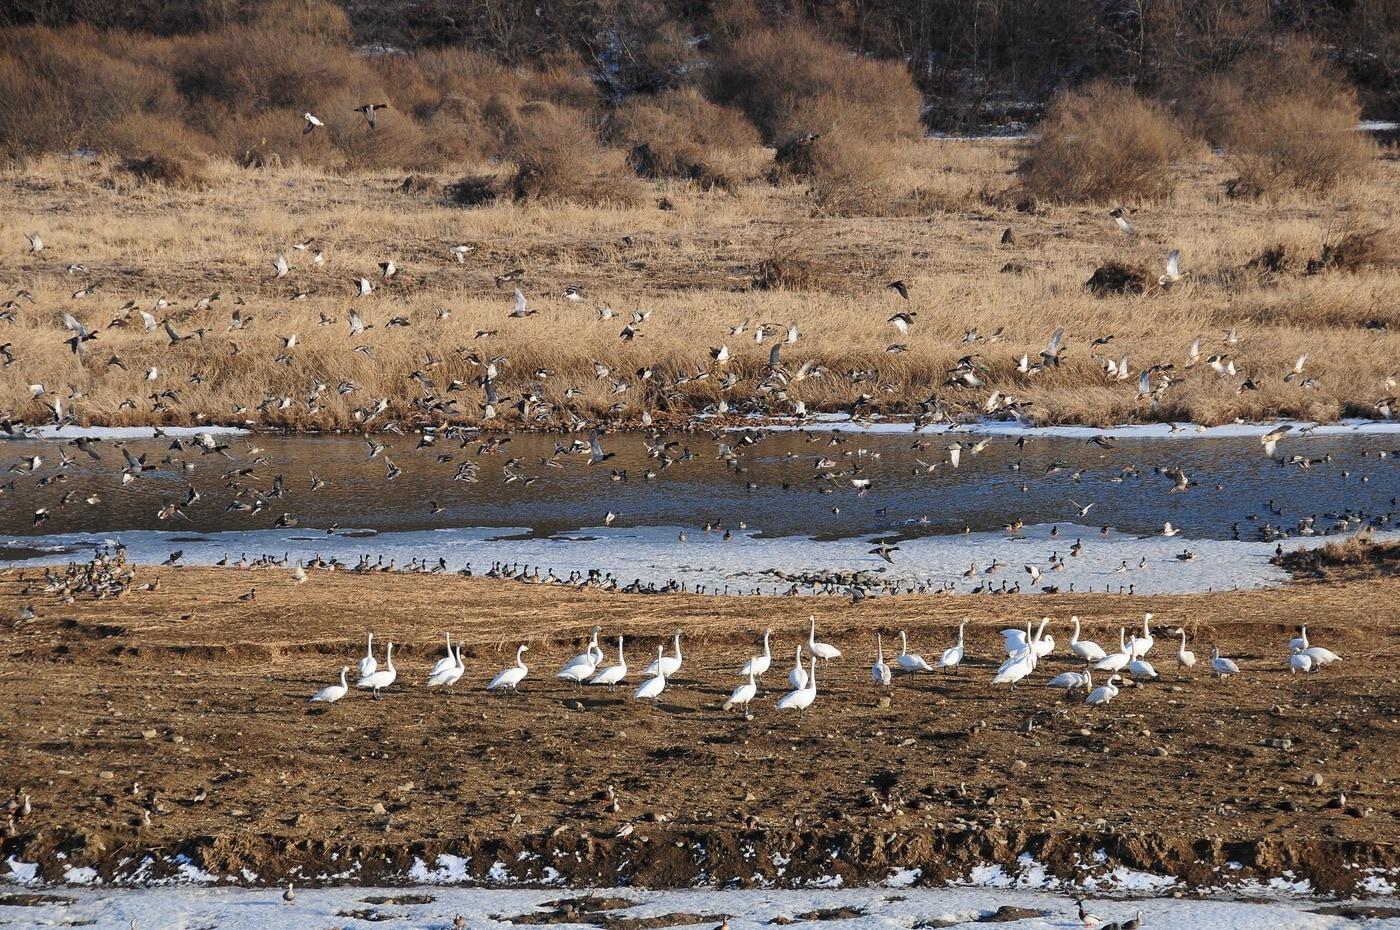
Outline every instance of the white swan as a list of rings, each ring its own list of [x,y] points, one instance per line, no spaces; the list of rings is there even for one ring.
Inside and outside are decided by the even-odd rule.
[[[906,631],[900,630],[901,652],[897,659],[898,666],[905,672],[913,673],[926,671],[931,672],[932,668],[921,655],[908,652]]]
[[[1301,636],[1290,639],[1288,646],[1291,652],[1295,650],[1300,651],[1307,650],[1310,646],[1307,633],[1307,625],[1301,627]]]
[[[664,646],[658,644],[658,660],[651,666],[657,670],[654,677],[648,678],[639,685],[634,694],[634,699],[639,700],[653,699],[659,701],[659,697],[664,690],[667,682],[666,664],[662,661],[664,653]]]
[[[750,671],[747,676],[747,680],[735,688],[723,706],[727,710],[737,706],[746,709],[756,694],[756,685],[754,673]]]
[[[1073,625],[1073,634],[1069,644],[1070,651],[1087,662],[1095,662],[1107,657],[1102,647],[1093,641],[1080,639],[1081,630],[1079,617],[1076,615],[1071,618]]]
[[[602,650],[598,645],[599,626],[594,626],[591,634],[590,641],[584,652],[573,657],[556,673],[556,677],[580,683],[593,676],[603,658]]]
[[[377,661],[373,654],[373,632],[368,633],[368,640],[366,654],[361,659],[359,663],[359,673],[361,678],[367,677],[375,673],[378,667]]]
[[[796,648],[796,654],[794,667],[790,670],[788,678],[790,683],[794,689],[800,689],[805,687],[807,682],[807,672],[801,661],[802,647],[800,644]]]
[[[372,689],[374,698],[379,699],[381,690],[393,684],[397,677],[397,672],[393,664],[392,658],[393,642],[389,642],[387,646],[385,668],[377,670],[368,676],[362,676],[357,682],[356,687],[362,689]]]
[[[1299,672],[1307,673],[1313,669],[1313,663],[1311,658],[1304,650],[1294,649],[1289,657],[1288,662],[1291,672],[1295,674]]]
[[[1107,656],[1094,665],[1093,669],[1114,672],[1120,672],[1133,658],[1126,643],[1124,629],[1120,626],[1120,648],[1119,652]]]
[[[1031,646],[1038,657],[1043,657],[1049,654],[1054,648],[1054,637],[1044,633],[1050,617],[1042,617],[1040,625],[1034,637],[1031,641]]]
[[[1183,669],[1189,669],[1193,668],[1196,662],[1196,657],[1193,651],[1186,649],[1186,631],[1179,627],[1177,631],[1181,638],[1180,645],[1177,654],[1177,664],[1178,668],[1177,677],[1180,677]]]
[[[1020,652],[1007,658],[998,669],[992,680],[992,684],[1010,684],[1013,690],[1017,682],[1028,676],[1035,669],[1038,658],[1033,648],[1028,647]]]
[[[507,667],[497,674],[487,686],[487,691],[508,688],[513,691],[518,689],[518,685],[526,676],[528,669],[522,658],[524,652],[528,651],[528,645],[522,644],[517,649],[514,665]]]
[[[1154,667],[1145,658],[1135,658],[1128,663],[1127,672],[1135,678],[1140,678],[1155,679],[1159,677]]]
[[[965,617],[959,624],[957,643],[943,652],[938,662],[941,668],[957,670],[964,658],[965,653],[964,642],[964,631],[968,621]]]
[[[449,687],[457,682],[464,672],[464,665],[461,658],[461,644],[456,647],[452,665],[430,675],[426,684],[427,688]]]
[[[1117,674],[1111,676],[1105,685],[1093,689],[1086,698],[1086,704],[1093,706],[1107,705],[1120,691],[1114,684],[1118,679]]]
[[[1341,661],[1341,657],[1326,648],[1317,646],[1309,646],[1303,650],[1303,654],[1307,655],[1310,659],[1314,668],[1326,665],[1337,661]]]
[[[344,665],[341,670],[339,684],[332,684],[320,690],[310,698],[311,702],[334,703],[346,695],[349,689],[346,677],[350,667]]]
[[[659,655],[658,659],[644,670],[645,675],[655,677],[664,673],[664,677],[669,678],[673,677],[682,666],[683,658],[681,647],[681,632],[678,628],[674,634],[674,656]]]
[[[892,679],[892,673],[890,667],[885,661],[883,654],[882,637],[877,631],[877,659],[872,668],[872,677],[875,687],[888,687]]]
[[[817,693],[817,685],[815,672],[816,666],[816,656],[812,655],[810,673],[806,678],[805,686],[796,688],[786,694],[776,705],[778,710],[795,709],[799,710],[799,716],[805,715],[805,711],[813,702]]]
[[[1031,635],[1031,621],[1027,620],[1025,630],[1010,628],[1001,630],[1004,640],[1004,649],[1008,656],[1016,655],[1025,649],[1030,641]]]
[[[1240,670],[1237,664],[1232,660],[1222,657],[1218,646],[1213,647],[1212,669],[1216,677],[1223,679],[1229,675],[1234,674],[1238,674]]]
[[[589,680],[589,684],[598,685],[607,685],[611,687],[625,680],[628,670],[623,650],[623,636],[618,636],[617,641],[618,663],[608,666],[600,670]]]
[[[1129,644],[1134,658],[1146,656],[1153,646],[1155,642],[1149,629],[1149,623],[1153,615],[1149,613],[1145,613],[1143,621],[1143,636],[1134,635],[1131,639]]]
[[[822,659],[824,663],[832,659],[841,657],[842,653],[839,649],[826,643],[815,640],[815,616],[809,616],[810,624],[808,646],[809,651],[813,657]]]
[[[768,671],[771,666],[772,657],[770,647],[771,628],[765,630],[763,638],[763,651],[762,655],[752,657],[744,664],[739,673],[740,677],[751,675],[756,678],[760,678]]]
[[[1046,687],[1059,688],[1070,690],[1090,687],[1092,683],[1090,672],[1086,671],[1082,673],[1078,672],[1068,671],[1055,676],[1046,683]]]
[[[435,663],[429,674],[430,678],[456,666],[457,662],[457,658],[451,643],[450,631],[445,632],[446,644],[446,655]]]

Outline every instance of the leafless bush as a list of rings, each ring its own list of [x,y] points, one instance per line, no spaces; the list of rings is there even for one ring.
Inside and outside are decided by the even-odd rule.
[[[1170,165],[1190,152],[1192,144],[1166,109],[1130,90],[1102,83],[1059,96],[1046,116],[1039,139],[1031,143],[1020,169],[1026,191],[1039,199],[1060,202],[1099,201],[1160,198],[1170,192],[1175,182]]]

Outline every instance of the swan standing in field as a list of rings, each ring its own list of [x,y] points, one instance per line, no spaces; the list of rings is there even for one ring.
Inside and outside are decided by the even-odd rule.
[[[666,664],[663,660],[664,656],[664,646],[658,644],[658,660],[650,667],[656,670],[654,676],[643,681],[634,693],[634,699],[639,700],[653,699],[659,701],[659,697],[664,690],[667,682]]]
[[[446,644],[446,656],[438,660],[429,673],[430,678],[450,669],[454,667],[457,663],[457,657],[453,650],[449,632],[445,632]]]
[[[796,654],[794,667],[790,670],[788,678],[794,690],[805,688],[808,679],[807,672],[801,661],[802,647],[800,644],[796,648]]]
[[[595,626],[592,631],[590,641],[584,653],[577,655],[571,659],[556,673],[557,677],[580,683],[594,675],[603,657],[602,651],[598,644],[598,638],[601,627]]]
[[[1043,617],[1039,627],[1034,637],[1031,641],[1031,647],[1038,658],[1048,655],[1054,648],[1054,637],[1044,633],[1050,617]]]
[[[747,675],[747,680],[735,688],[723,706],[726,711],[736,706],[742,708],[747,712],[748,706],[756,694],[757,687],[754,674],[751,670]]]
[[[1069,645],[1070,650],[1077,656],[1087,662],[1095,662],[1106,658],[1106,654],[1102,647],[1092,640],[1084,640],[1080,638],[1081,630],[1079,617],[1075,615],[1071,619],[1073,626],[1073,633]]]
[[[665,678],[672,678],[682,666],[683,658],[681,647],[681,632],[678,628],[673,636],[674,656],[658,655],[658,659],[648,666],[643,674],[655,677],[663,674]]]
[[[824,664],[832,659],[841,657],[842,653],[839,649],[826,643],[815,640],[815,616],[809,616],[810,624],[808,646],[809,651],[814,658],[821,658]]]
[[[939,663],[941,668],[957,670],[964,658],[965,653],[964,642],[964,631],[968,621],[965,617],[959,624],[957,643],[943,652]]]
[[[884,660],[881,634],[877,633],[877,659],[872,668],[872,677],[875,687],[887,687],[891,684],[892,676],[890,667]]]
[[[1134,657],[1130,651],[1126,643],[1124,628],[1120,627],[1120,647],[1118,652],[1107,656],[1092,667],[1096,670],[1107,671],[1115,673],[1123,670]]]
[[[1146,656],[1153,646],[1155,642],[1149,630],[1149,623],[1153,615],[1149,613],[1145,613],[1143,621],[1143,636],[1134,635],[1129,642],[1131,652],[1134,658]]]
[[[1135,678],[1140,678],[1155,679],[1159,677],[1157,672],[1150,662],[1143,658],[1133,658],[1128,664],[1126,671]]]
[[[817,686],[815,673],[816,665],[816,657],[814,654],[810,660],[811,664],[810,674],[806,678],[806,684],[787,693],[776,705],[778,710],[797,709],[800,717],[805,715],[805,711],[813,702],[817,693]]]
[[[1188,670],[1194,667],[1196,661],[1196,657],[1194,653],[1186,648],[1186,631],[1182,628],[1178,628],[1177,632],[1181,637],[1179,648],[1176,656],[1178,669],[1177,674],[1177,678],[1181,677],[1183,670]]]
[[[1299,672],[1307,673],[1313,669],[1313,663],[1311,658],[1304,650],[1294,649],[1290,655],[1288,661],[1291,672],[1295,674]]]
[[[1115,684],[1119,677],[1115,674],[1110,676],[1108,682],[1104,685],[1093,689],[1086,698],[1086,704],[1097,706],[1108,704],[1120,691]]]
[[[589,680],[589,684],[598,685],[607,685],[611,687],[625,680],[628,671],[623,649],[623,637],[618,635],[617,642],[618,663],[601,669]]]
[[[1307,631],[1307,625],[1301,626],[1301,632],[1300,636],[1290,639],[1288,645],[1290,652],[1296,650],[1307,650],[1310,646]]]
[[[1025,678],[1035,669],[1038,657],[1029,643],[1027,648],[1018,653],[1007,658],[998,669],[992,680],[992,684],[1010,684],[1014,691],[1017,682]]]
[[[431,673],[425,686],[429,688],[444,687],[450,687],[458,681],[464,672],[464,664],[461,657],[461,648],[460,643],[456,648],[451,665]]]
[[[1308,639],[1306,626],[1303,626],[1301,637],[1290,640],[1290,649],[1305,654],[1310,659],[1313,670],[1336,661],[1340,661],[1341,657],[1326,648],[1312,645]]]
[[[901,652],[897,659],[897,663],[901,670],[911,673],[922,672],[933,672],[932,668],[921,655],[908,652],[906,631],[901,629],[900,633],[901,643]]]
[[[1232,674],[1238,674],[1240,670],[1237,664],[1232,660],[1221,656],[1220,651],[1218,646],[1213,646],[1212,668],[1213,672],[1217,678],[1223,679]]]
[[[339,684],[332,684],[320,690],[310,698],[310,702],[333,703],[341,699],[347,694],[349,689],[346,677],[350,667],[344,665],[341,670]]]
[[[524,652],[529,650],[527,645],[521,644],[517,650],[514,665],[508,667],[497,674],[487,686],[487,691],[508,688],[513,691],[517,690],[519,682],[526,677],[528,669],[522,658]]]
[[[381,690],[393,684],[397,677],[397,672],[393,664],[392,658],[393,642],[388,642],[387,646],[385,668],[377,670],[370,675],[361,677],[355,687],[362,689],[372,689],[374,699],[381,699]]]
[[[1080,688],[1088,688],[1092,686],[1091,672],[1080,672],[1066,671],[1045,682],[1047,687],[1058,688],[1073,690]]]
[[[378,667],[377,661],[373,654],[373,634],[371,631],[368,635],[367,649],[365,656],[360,659],[359,666],[359,677],[364,678],[374,674]]]
[[[758,656],[753,656],[744,664],[739,673],[740,677],[749,676],[759,679],[768,671],[771,666],[772,657],[770,646],[770,640],[772,629],[768,628],[764,631],[763,642],[763,653]]]

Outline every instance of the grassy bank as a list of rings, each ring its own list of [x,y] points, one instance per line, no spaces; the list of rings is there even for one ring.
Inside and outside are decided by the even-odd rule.
[[[1382,159],[1376,174],[1329,199],[1230,200],[1223,192],[1229,167],[1202,154],[1174,167],[1186,177],[1167,199],[1131,211],[1139,236],[1125,237],[1107,215],[1111,202],[1074,206],[1024,203],[1015,192],[1015,143],[943,141],[903,144],[894,196],[874,215],[834,215],[820,208],[806,182],[768,183],[760,149],[731,192],[672,181],[635,181],[642,195],[629,206],[509,203],[463,209],[443,190],[458,174],[422,175],[405,191],[402,173],[325,173],[305,167],[253,170],[215,162],[208,183],[195,191],[141,180],[114,162],[48,159],[0,174],[3,294],[13,301],[0,335],[14,361],[0,370],[2,412],[37,423],[51,418],[55,400],[81,424],[220,422],[298,428],[352,426],[384,401],[378,420],[482,422],[484,363],[497,356],[495,423],[683,417],[726,400],[731,410],[916,412],[921,403],[971,415],[1010,397],[1021,414],[1041,422],[1224,421],[1281,415],[1323,420],[1392,411],[1400,346],[1394,211],[1400,200],[1400,162]],[[1141,273],[1143,293],[1098,295],[1085,282],[1110,261]],[[1061,365],[1034,372],[1017,371],[1023,353],[1033,365],[1056,328],[1066,331]],[[66,345],[65,311],[99,333],[80,358]],[[1174,248],[1189,275],[1166,290],[1156,280]],[[178,337],[204,333],[173,345],[162,326],[148,332],[131,304],[169,322]],[[770,348],[795,324],[800,338],[782,348],[779,372],[768,369]],[[1153,396],[1139,397],[1139,373],[1152,364],[1173,367],[1149,375]],[[634,309],[649,312],[630,340],[620,337]],[[517,283],[533,315],[511,318]],[[906,335],[887,320],[905,310],[916,314]],[[1234,362],[1235,374],[1216,374],[1206,361]],[[896,278],[908,283],[908,301],[885,286]],[[374,293],[356,298],[354,279],[372,281]],[[27,253],[25,236],[36,231],[46,247]],[[288,276],[273,278],[278,253],[290,261]],[[399,273],[385,281],[377,263],[393,260]],[[497,286],[496,276],[518,269],[524,278]],[[1127,378],[1107,373],[1127,353]],[[721,365],[710,352],[726,345],[732,360]],[[368,328],[351,337],[351,309]],[[621,315],[602,321],[596,308],[607,305]],[[578,304],[563,297],[571,285],[585,296]],[[1201,355],[1193,364],[1187,350],[1198,336]],[[459,264],[449,248],[471,246]],[[231,330],[234,313],[251,323]],[[970,365],[980,386],[961,377]]]

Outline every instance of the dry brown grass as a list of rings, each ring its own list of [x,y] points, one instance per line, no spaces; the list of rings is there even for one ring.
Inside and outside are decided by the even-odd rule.
[[[1163,107],[1126,88],[1101,83],[1064,94],[1053,103],[1042,126],[1040,137],[1030,144],[1022,169],[1026,191],[1043,200],[1065,203],[1152,200],[1168,195],[1177,182],[1172,164],[1188,154],[1193,146],[1169,112]]]
[[[1384,162],[1354,209],[1310,200],[1226,201],[1220,191],[1230,167],[1216,160],[1196,163],[1174,196],[1132,213],[1141,235],[1126,240],[1099,207],[1054,205],[1023,215],[1006,196],[1015,149],[1004,142],[912,142],[898,184],[922,183],[944,210],[833,217],[816,210],[803,187],[751,182],[727,194],[671,181],[624,180],[672,205],[582,207],[558,200],[499,201],[463,211],[439,195],[403,193],[403,172],[331,174],[300,166],[250,171],[215,159],[203,190],[139,183],[110,162],[47,160],[0,173],[0,194],[10,206],[0,217],[0,297],[30,290],[0,333],[17,360],[0,371],[0,412],[38,422],[51,415],[26,387],[37,382],[65,395],[64,410],[93,423],[244,421],[294,427],[354,426],[353,410],[385,397],[386,417],[420,419],[423,391],[406,375],[420,369],[453,405],[443,417],[477,422],[482,414],[472,356],[505,355],[497,425],[518,423],[514,403],[527,391],[561,411],[625,419],[698,410],[720,397],[719,377],[676,384],[676,374],[712,369],[708,348],[729,344],[739,381],[726,395],[738,410],[758,401],[777,411],[845,409],[863,393],[877,411],[901,412],[935,396],[955,411],[980,411],[993,390],[1012,395],[1039,421],[1104,423],[1171,418],[1215,422],[1280,415],[1323,420],[1376,413],[1400,356],[1400,270],[1392,264],[1358,264],[1355,273],[1304,269],[1342,229],[1392,226],[1400,196],[1400,163]],[[1099,298],[1084,287],[1094,269],[1112,260],[1157,271],[1172,247],[1193,274],[1171,289]],[[782,396],[760,390],[772,342],[729,336],[727,328],[745,319],[800,328],[801,339],[781,352],[789,375],[810,358],[825,374],[788,384]],[[1109,382],[1088,344],[1111,334],[1114,358],[1128,351],[1134,375],[1149,363],[1174,363],[1173,384],[1156,408],[1136,396],[1136,379]],[[129,299],[148,310],[163,296],[177,333],[204,327],[207,336],[170,347],[163,331],[109,325]],[[1028,377],[1014,370],[1022,352],[1034,359],[1057,325],[1070,334],[1063,366]],[[1228,352],[1259,390],[1185,362],[1187,346],[1198,335],[1205,353]],[[101,331],[82,361],[69,352],[60,320],[65,309]],[[594,306],[653,311],[633,342],[618,338],[625,320],[599,321]],[[947,387],[948,371],[970,352],[987,368],[982,389]],[[497,289],[494,276],[516,267],[535,316],[509,319],[512,285]],[[1290,257],[1274,272],[1246,269],[1252,260],[1273,247]],[[898,309],[917,312],[913,333],[904,339],[885,320]],[[290,245],[313,236],[327,263],[318,268]],[[345,318],[352,305],[375,327],[349,340]],[[377,282],[371,297],[352,299],[349,281],[362,274]],[[1304,352],[1312,385],[1282,379]],[[294,266],[287,279],[272,280],[272,259],[282,250]],[[376,264],[391,257],[402,270],[394,280],[380,283]],[[24,234],[38,230],[48,246],[39,256],[26,253]],[[588,301],[573,305],[561,297],[565,285],[582,286]],[[446,250],[459,242],[477,247],[460,266]],[[896,277],[911,285],[907,304],[884,285]],[[244,330],[228,331],[234,308],[255,321]],[[195,300],[216,290],[223,296],[208,309],[194,309]],[[280,364],[281,337],[294,333],[299,341]],[[1242,343],[1230,348],[1220,337],[1237,324]],[[456,172],[424,175],[444,186],[463,176]],[[613,368],[612,379],[594,377],[594,360]],[[155,409],[151,395],[168,389],[176,394]],[[333,389],[342,378],[359,386],[343,396]],[[984,339],[965,345],[963,332],[975,326]],[[393,316],[409,317],[409,327],[384,328]],[[316,380],[332,387],[309,403]],[[156,382],[142,380],[147,365],[159,368]],[[875,376],[854,383],[847,374],[867,370]],[[454,378],[471,387],[444,394]],[[116,353],[127,369],[107,366]]]

